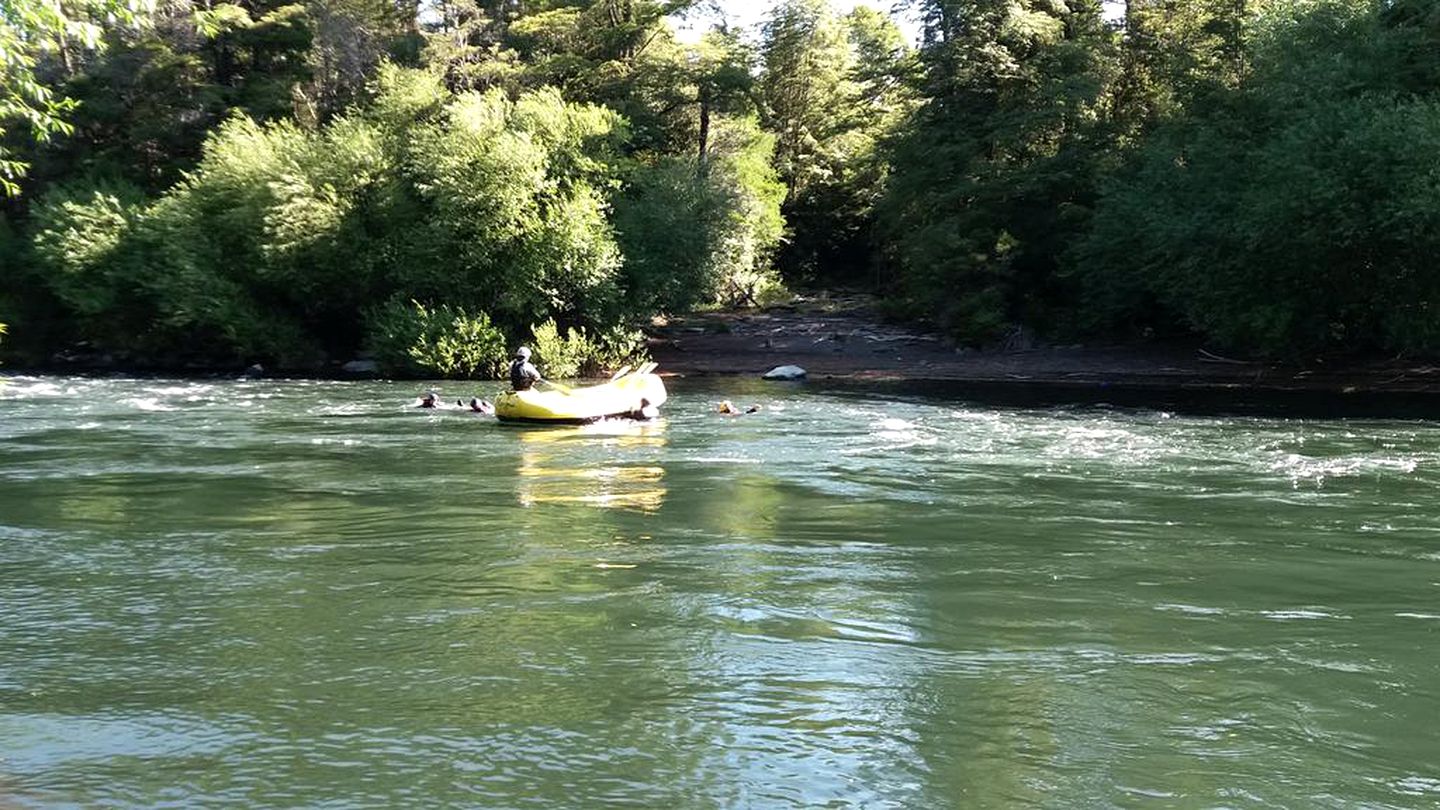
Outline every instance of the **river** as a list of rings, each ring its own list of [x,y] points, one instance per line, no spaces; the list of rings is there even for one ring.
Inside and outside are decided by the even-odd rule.
[[[992,408],[951,401],[738,382],[678,385],[660,423],[555,429],[510,428],[467,413],[413,410],[416,384],[133,380],[14,377],[0,381],[0,806],[215,807],[719,807],[1433,807],[1440,802],[1440,427],[1430,422],[1196,416],[1144,410]],[[721,396],[765,406],[760,415],[725,419],[712,411]],[[493,389],[444,384],[449,400]]]

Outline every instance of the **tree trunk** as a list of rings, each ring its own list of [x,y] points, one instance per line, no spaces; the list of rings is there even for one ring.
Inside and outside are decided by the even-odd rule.
[[[709,88],[702,83],[699,94],[700,113],[699,130],[699,141],[698,162],[699,172],[704,173],[708,156],[708,142],[711,125],[711,94]]]

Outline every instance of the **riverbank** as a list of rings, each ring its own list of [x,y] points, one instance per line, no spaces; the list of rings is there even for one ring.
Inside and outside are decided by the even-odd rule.
[[[816,295],[776,308],[695,313],[655,323],[649,331],[648,350],[666,377],[690,379],[757,378],[781,364],[806,368],[809,381],[829,387],[930,395],[1009,405],[1105,404],[1182,409],[1190,411],[1280,413],[1325,416],[1435,417],[1440,414],[1440,364],[1395,361],[1365,365],[1298,365],[1224,357],[1198,346],[1045,345],[1019,334],[1005,344],[981,350],[961,348],[942,337],[883,321],[873,298],[859,295]],[[293,369],[139,366],[74,351],[40,367],[10,363],[0,368],[0,375],[57,374],[102,377],[374,379],[374,369],[348,370],[337,365],[319,369]]]
[[[839,386],[883,386],[996,400],[1154,405],[1179,403],[1208,407],[1315,404],[1322,411],[1391,414],[1440,412],[1440,365],[1394,362],[1360,366],[1307,366],[1224,357],[1196,346],[1048,346],[1017,335],[1005,345],[980,350],[959,348],[942,337],[883,322],[873,301],[862,295],[808,297],[786,306],[757,310],[698,313],[660,323],[652,331],[650,351],[666,373],[682,377],[757,376],[779,365],[797,365],[807,370],[811,380]]]

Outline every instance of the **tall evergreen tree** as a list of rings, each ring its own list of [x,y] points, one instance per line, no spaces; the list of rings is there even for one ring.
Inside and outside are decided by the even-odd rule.
[[[882,208],[888,262],[895,288],[912,314],[926,316],[963,338],[979,342],[993,339],[1015,324],[1053,323],[1069,294],[1057,272],[1070,241],[1085,227],[1095,193],[1097,171],[1110,143],[1100,125],[1102,100],[1114,77],[1114,31],[1104,23],[1099,0],[928,0],[921,4],[925,29],[923,103],[896,146],[892,179]]]
[[[791,279],[809,282],[859,280],[871,265],[873,208],[884,182],[885,162],[878,145],[902,119],[910,103],[908,80],[913,58],[896,25],[885,16],[863,5],[844,18],[836,14],[829,0],[785,0],[775,7],[762,29],[762,73],[759,88],[766,126],[777,138],[776,166],[788,190],[784,211],[790,231],[779,258],[782,271]]]
[[[1335,0],[1326,3],[1274,4],[1246,20],[1241,57],[1216,61],[1208,70],[1220,87],[1163,123],[1105,190],[1092,231],[1075,252],[1075,272],[1086,282],[1088,307],[1097,319],[1117,328],[1181,326],[1231,350],[1274,355],[1440,351],[1440,277],[1429,258],[1440,246],[1440,197],[1429,177],[1440,138],[1440,61],[1435,58],[1440,19],[1428,3],[1399,3],[1378,7],[1367,0]]]

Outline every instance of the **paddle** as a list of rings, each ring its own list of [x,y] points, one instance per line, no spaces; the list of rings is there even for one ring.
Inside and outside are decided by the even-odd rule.
[[[556,383],[549,380],[542,379],[538,381],[565,395],[572,395],[574,391],[570,388],[561,384]]]

